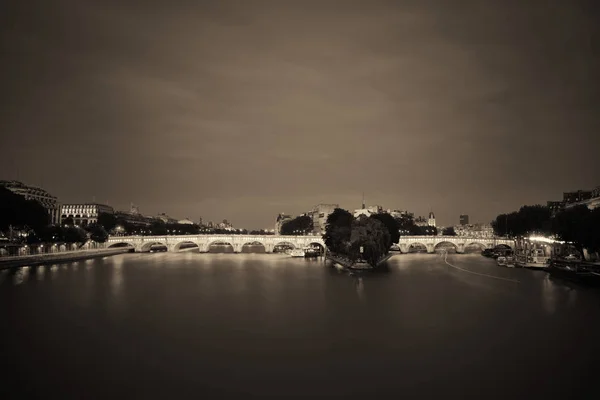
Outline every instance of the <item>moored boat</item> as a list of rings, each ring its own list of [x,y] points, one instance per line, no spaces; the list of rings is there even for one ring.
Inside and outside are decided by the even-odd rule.
[[[547,270],[551,276],[562,279],[568,280],[587,285],[594,286],[600,286],[600,266],[595,264],[588,263],[577,260],[561,260],[555,259],[550,261]]]
[[[305,257],[305,253],[304,249],[292,249],[289,253],[290,256],[293,257]]]
[[[316,258],[320,256],[320,251],[317,249],[310,247],[304,249],[304,257],[307,258]]]
[[[507,265],[507,261],[505,256],[499,256],[497,259],[497,265],[500,266],[505,266]]]

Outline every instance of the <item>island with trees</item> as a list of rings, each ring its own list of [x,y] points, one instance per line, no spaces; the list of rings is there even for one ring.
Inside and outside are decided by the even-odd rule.
[[[389,251],[392,244],[398,242],[400,236],[398,221],[388,214],[375,214],[369,217],[362,215],[355,219],[350,212],[343,209],[337,208],[328,216],[323,237],[328,250],[328,258],[348,269],[373,269],[381,266],[390,256]]]

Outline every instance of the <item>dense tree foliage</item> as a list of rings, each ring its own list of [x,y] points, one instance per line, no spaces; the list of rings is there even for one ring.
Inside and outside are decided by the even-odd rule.
[[[110,232],[111,231],[116,227],[119,222],[114,214],[106,213],[100,213],[98,216],[97,223],[103,227],[106,232]],[[126,222],[124,221],[119,221],[122,222]]]
[[[422,234],[421,227],[417,226],[414,221],[412,215],[403,215],[396,219],[400,233],[400,236],[409,236],[420,235]]]
[[[556,215],[552,222],[552,230],[560,240],[574,243],[578,250],[582,252],[583,248],[587,248],[590,252],[596,252],[600,251],[600,207],[590,211],[586,206],[581,205],[575,207],[569,208]]]
[[[11,225],[14,229],[23,230],[34,229],[32,230],[39,231],[49,224],[49,216],[47,211],[40,203],[35,200],[27,200],[22,196],[18,195],[3,187],[0,187],[0,230],[7,231]]]
[[[379,214],[374,214],[369,217],[380,221],[384,225],[387,230],[389,234],[389,239],[390,241],[387,247],[390,248],[392,244],[398,243],[400,238],[399,225],[397,220],[393,218],[390,214],[384,213],[377,213]]]
[[[426,236],[437,236],[438,234],[438,232],[437,227],[433,226],[420,226],[418,227],[420,232],[419,235]]]
[[[98,223],[97,224],[93,224],[89,225],[86,229],[89,233],[89,236],[91,240],[99,243],[103,243],[107,241],[109,236],[103,225],[102,225]]]
[[[549,208],[541,205],[535,205],[531,206],[522,206],[519,211],[506,214],[498,215],[494,221],[492,221],[492,226],[496,235],[502,236],[506,235],[513,236],[521,236],[536,232],[542,234],[550,234],[552,230],[551,213]]]
[[[347,255],[354,261],[361,259],[374,266],[380,259],[388,253],[391,246],[390,234],[388,229],[381,220],[361,215],[351,223],[351,233],[349,250]]]
[[[62,220],[61,224],[66,227],[71,226],[71,227],[75,225],[74,218],[70,216],[63,219]]]
[[[328,215],[326,222],[325,232],[322,237],[328,249],[335,253],[348,253],[351,236],[352,224],[354,219],[353,215],[346,210],[337,207],[332,213]]]
[[[561,240],[572,243],[581,251],[585,248],[593,252],[600,251],[600,208],[589,210],[586,206],[582,205],[569,208],[552,217],[550,210],[546,207],[537,205],[533,206],[524,206],[517,212],[499,215],[492,223],[494,230],[497,235],[523,236],[533,234],[554,235]]]
[[[384,256],[388,253],[392,243],[392,236],[390,231],[397,235],[398,230],[396,221],[390,222],[388,218],[374,217],[367,217],[362,215],[355,219],[348,211],[338,208],[328,216],[325,231],[323,238],[328,249],[333,253],[343,255],[354,261],[361,259],[372,265],[374,265]]]
[[[290,220],[283,223],[281,227],[281,235],[298,235],[307,234],[313,231],[313,222],[311,217],[307,216],[299,216],[295,218]]]
[[[443,229],[442,234],[442,235],[447,236],[456,236],[456,233],[454,227],[447,227]]]

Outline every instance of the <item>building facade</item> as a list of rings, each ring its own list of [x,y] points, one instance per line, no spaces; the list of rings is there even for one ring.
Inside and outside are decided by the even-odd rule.
[[[469,216],[465,214],[461,215],[460,214],[459,221],[459,225],[468,225],[469,223]]]
[[[178,222],[178,220],[169,216],[165,213],[159,213],[156,218],[162,221],[166,224],[177,224]]]
[[[97,222],[98,217],[101,213],[114,214],[114,209],[107,205],[95,203],[83,203],[81,204],[63,204],[60,209],[61,223],[62,224],[66,218],[72,218],[75,225],[80,226],[86,226]]]
[[[428,220],[422,216],[418,216],[414,221],[415,225],[421,227],[428,226]]]
[[[590,209],[594,209],[600,206],[600,186],[599,186],[591,190],[579,190],[571,192],[563,192],[563,201],[548,201],[547,205],[553,216],[566,209],[580,205],[585,205]]]
[[[45,190],[37,187],[26,185],[19,181],[8,181],[4,180],[0,182],[0,186],[4,187],[14,193],[22,196],[27,200],[35,200],[41,204],[45,208],[48,213],[48,224],[58,224],[60,221],[59,213],[60,209],[58,202],[57,197],[51,195]]]
[[[280,213],[277,218],[276,221],[275,227],[275,231],[277,234],[281,234],[281,229],[283,224],[287,221],[288,221],[292,219],[291,215],[289,215],[284,213]]]
[[[462,225],[453,226],[457,236],[465,237],[482,238],[494,238],[494,232],[493,228],[491,224],[466,224]]]
[[[339,208],[339,204],[319,204],[314,207],[312,211],[306,214],[312,218],[313,226],[313,234],[323,234],[325,231],[326,222],[329,215],[337,208]]]

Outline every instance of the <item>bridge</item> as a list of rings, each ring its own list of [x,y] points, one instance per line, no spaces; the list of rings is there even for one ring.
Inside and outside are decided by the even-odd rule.
[[[208,252],[211,245],[218,244],[218,243],[231,245],[236,253],[241,252],[244,245],[262,245],[266,252],[272,252],[276,245],[284,245],[294,248],[301,248],[315,244],[325,247],[325,244],[321,236],[287,236],[265,235],[176,235],[172,236],[110,236],[106,243],[107,248],[125,244],[134,248],[136,252],[148,252],[155,245],[163,245],[167,247],[168,251],[179,251],[182,246],[197,246],[200,252]]]
[[[200,252],[209,252],[210,246],[218,243],[231,245],[236,253],[241,252],[243,247],[247,245],[262,245],[267,253],[272,252],[276,245],[284,245],[293,248],[300,248],[317,244],[325,248],[325,244],[321,236],[292,236],[270,235],[171,235],[167,236],[110,236],[106,243],[106,247],[110,247],[127,245],[131,247],[137,252],[147,252],[155,245],[165,245],[169,251],[178,251],[183,247],[197,247]],[[492,248],[498,245],[503,245],[514,248],[514,241],[509,239],[475,238],[456,236],[405,236],[400,238],[399,243],[393,246],[398,248],[402,253],[408,253],[411,247],[424,246],[430,254],[443,247],[453,246],[457,253],[463,253],[468,246],[476,246],[481,249]]]
[[[400,238],[399,243],[396,245],[402,253],[408,253],[411,247],[422,246],[426,248],[428,253],[434,253],[437,249],[450,247],[454,247],[457,253],[464,253],[466,248],[474,245],[482,250],[488,248],[493,248],[500,245],[506,246],[514,249],[515,245],[515,241],[511,239],[485,238],[480,238],[457,236],[405,236]]]

